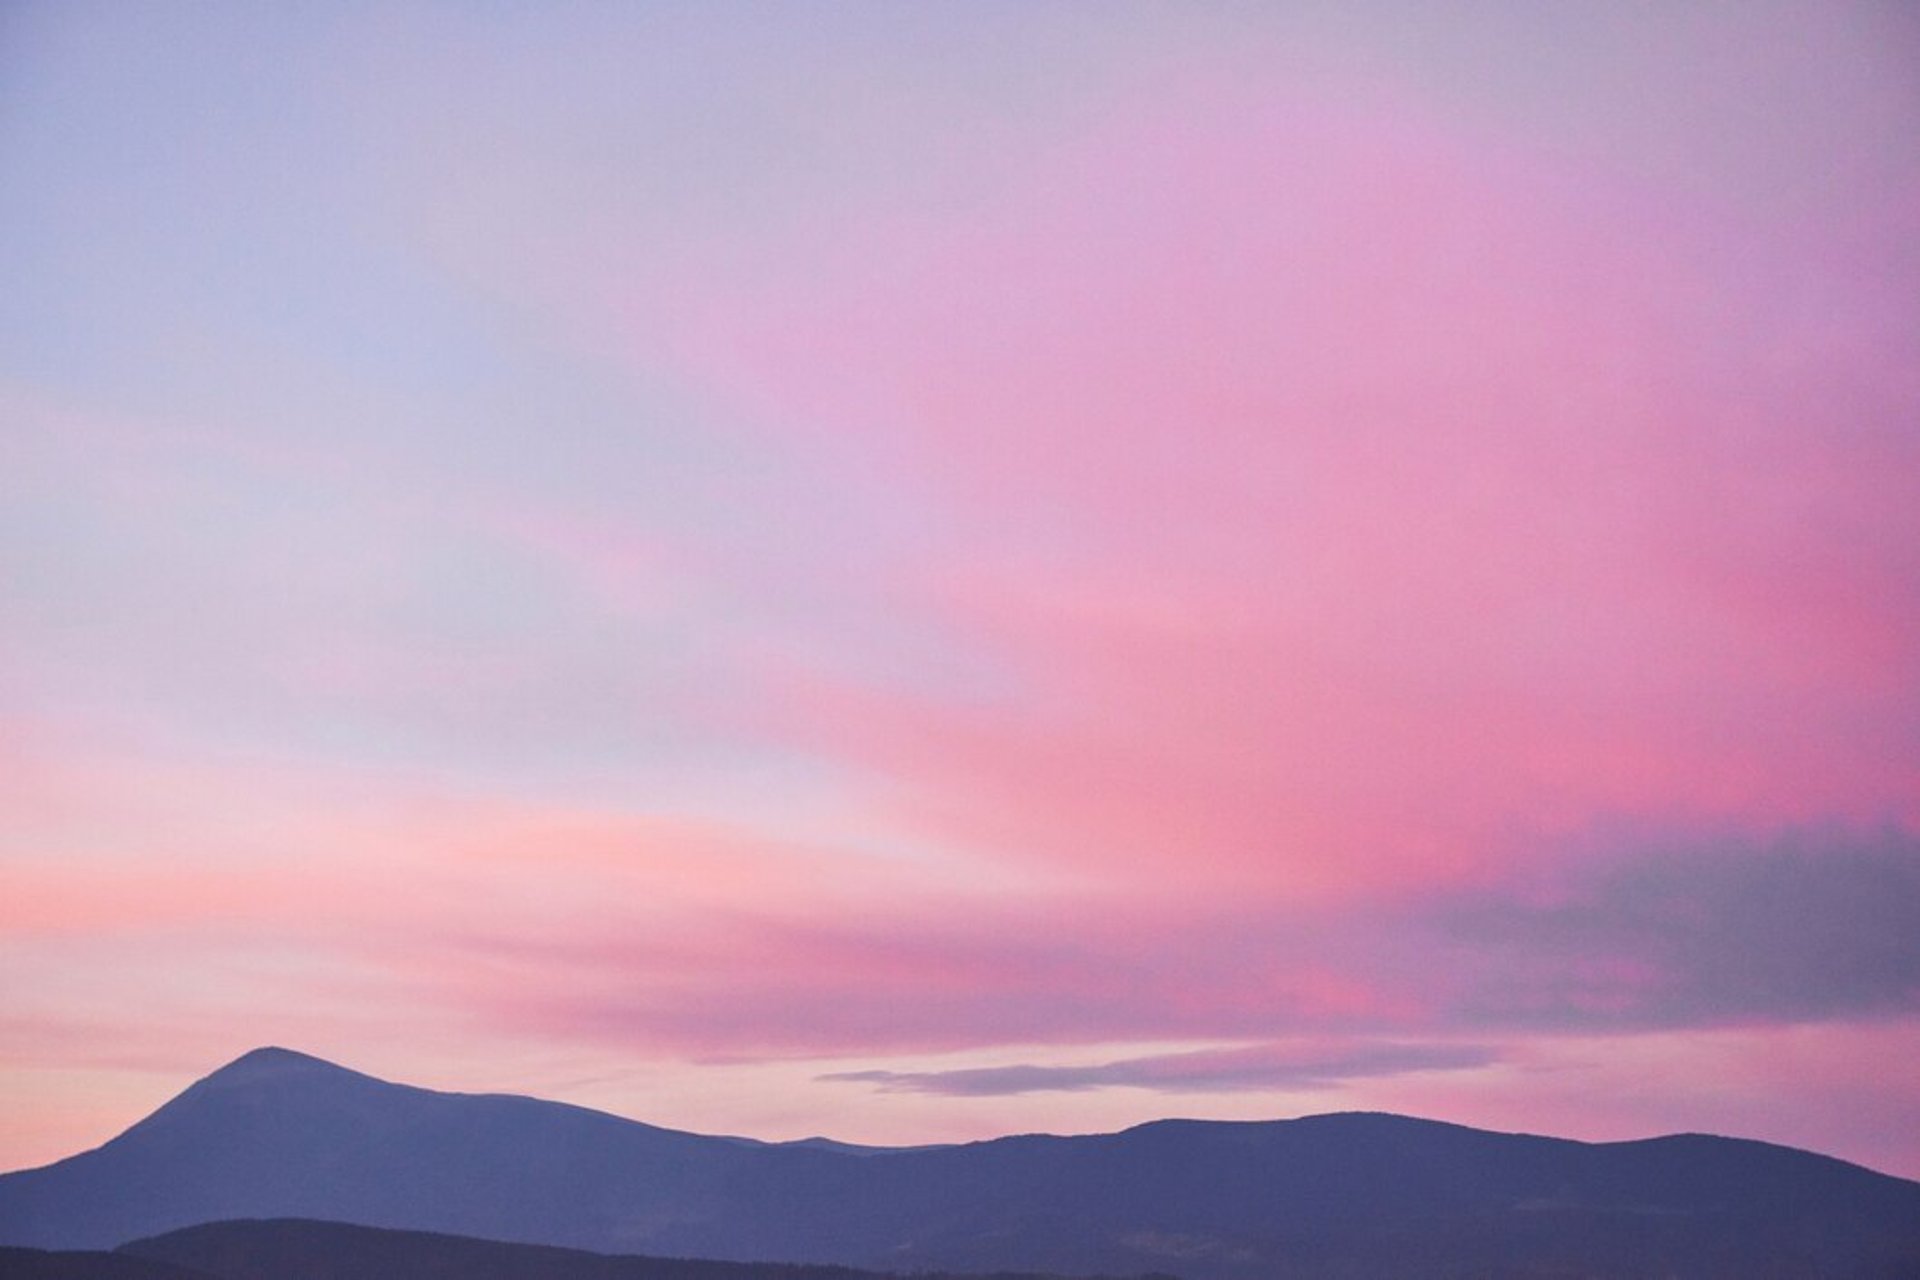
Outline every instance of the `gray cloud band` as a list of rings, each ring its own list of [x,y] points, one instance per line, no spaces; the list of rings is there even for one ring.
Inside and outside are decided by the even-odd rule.
[[[1433,904],[1424,923],[1443,937],[1455,952],[1450,1022],[1465,1026],[1593,1027],[1694,1025],[1896,1015],[1920,1010],[1920,840],[1890,831],[1876,836],[1796,835],[1757,849],[1736,844],[1644,851],[1585,867],[1549,892],[1522,884]]]
[[[884,1091],[970,1096],[993,1096],[1041,1092],[1074,1092],[1111,1087],[1130,1087],[1166,1092],[1221,1092],[1324,1088],[1352,1078],[1389,1076],[1418,1071],[1463,1069],[1494,1062],[1496,1054],[1484,1045],[1365,1043],[1330,1051],[1304,1052],[1284,1044],[1146,1056],[1081,1066],[1013,1065],[925,1072],[865,1071],[834,1073],[818,1077],[824,1081],[871,1083]]]

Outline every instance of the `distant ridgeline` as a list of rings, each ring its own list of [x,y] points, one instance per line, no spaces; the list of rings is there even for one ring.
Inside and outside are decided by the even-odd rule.
[[[111,1252],[45,1251],[0,1247],[0,1276],[10,1280],[608,1280],[907,1280],[899,1276],[838,1266],[619,1256],[553,1247],[303,1220],[251,1220],[205,1224],[124,1245]],[[1036,1273],[1001,1273],[967,1280],[1066,1280]],[[937,1273],[915,1273],[913,1280],[960,1280]],[[1177,1280],[1169,1276],[1149,1275],[1129,1280]]]
[[[1176,1274],[1190,1280],[1419,1280],[1423,1277],[1674,1277],[1678,1280],[1891,1280],[1920,1277],[1920,1185],[1815,1154],[1767,1144],[1694,1134],[1607,1145],[1492,1132],[1375,1113],[1258,1123],[1162,1121],[1114,1134],[1069,1138],[1023,1136],[943,1148],[892,1150],[698,1136],[530,1098],[448,1094],[391,1084],[286,1050],[259,1050],[209,1076],[105,1146],[46,1167],[0,1176],[0,1244],[61,1253],[0,1252],[0,1275],[112,1280],[345,1280],[534,1280],[535,1276],[589,1280],[854,1280],[858,1273]],[[762,1269],[740,1263],[822,1264]]]

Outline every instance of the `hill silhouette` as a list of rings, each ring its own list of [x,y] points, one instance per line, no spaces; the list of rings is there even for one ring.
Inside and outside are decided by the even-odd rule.
[[[835,1266],[606,1255],[587,1251],[304,1220],[258,1220],[207,1224],[124,1245],[114,1256],[184,1265],[222,1280],[364,1280],[368,1277],[404,1276],[411,1280],[901,1280],[890,1274]],[[1029,1273],[1001,1273],[967,1280],[1058,1280],[1062,1278]],[[912,1280],[950,1280],[940,1273],[920,1272]],[[1169,1277],[1135,1277],[1139,1280],[1173,1280]]]
[[[761,1144],[663,1129],[571,1106],[510,1096],[450,1094],[391,1084],[288,1050],[259,1050],[212,1074],[103,1147],[44,1168],[0,1176],[0,1244],[95,1250],[217,1219],[299,1217],[619,1253],[846,1265],[886,1271],[1176,1272],[1195,1280],[1258,1280],[1289,1273],[1326,1277],[1504,1275],[1822,1277],[1920,1275],[1920,1185],[1807,1152],[1742,1140],[1689,1134],[1607,1145],[1483,1131],[1432,1121],[1363,1112],[1270,1122],[1160,1121],[1115,1134],[1076,1137],[1020,1136],[944,1148],[850,1153],[820,1143]]]
[[[114,1252],[84,1251],[52,1251],[0,1246],[0,1280],[225,1280],[219,1277],[163,1261]]]

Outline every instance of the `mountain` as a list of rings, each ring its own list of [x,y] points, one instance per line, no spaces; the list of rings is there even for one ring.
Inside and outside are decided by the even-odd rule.
[[[388,1083],[293,1051],[268,1047],[248,1054],[200,1081],[103,1147],[40,1169],[0,1176],[0,1242],[52,1248],[99,1248],[213,1219],[298,1216],[585,1247],[632,1249],[656,1239],[664,1229],[711,1221],[731,1207],[722,1185],[759,1161],[782,1158],[782,1149],[670,1131],[576,1107],[519,1097],[446,1094]]]
[[[114,1252],[80,1251],[48,1251],[22,1248],[0,1247],[0,1280],[225,1280],[220,1277],[161,1261]]]
[[[207,1224],[124,1245],[113,1255],[93,1255],[188,1266],[218,1280],[365,1280],[369,1277],[406,1277],[410,1280],[903,1280],[883,1273],[836,1267],[609,1255],[547,1246],[493,1242],[464,1237],[302,1220],[256,1220]],[[1005,1274],[972,1280],[1063,1280],[1040,1275]],[[937,1273],[917,1273],[911,1280],[948,1280]],[[1167,1277],[1137,1277],[1141,1280],[1172,1280]]]
[[[217,1071],[105,1146],[43,1168],[0,1176],[0,1244],[88,1250],[218,1219],[299,1217],[624,1253],[848,1265],[884,1270],[1171,1271],[1196,1280],[1256,1280],[1291,1274],[1325,1277],[1500,1275],[1823,1277],[1920,1276],[1920,1185],[1810,1153],[1751,1141],[1691,1135],[1603,1145],[1493,1132],[1365,1112],[1270,1122],[1164,1121],[1093,1137],[1020,1136],[944,1148],[849,1153],[824,1144],[760,1144],[662,1129],[570,1106],[517,1097],[450,1094],[394,1085],[298,1053],[266,1048]]]

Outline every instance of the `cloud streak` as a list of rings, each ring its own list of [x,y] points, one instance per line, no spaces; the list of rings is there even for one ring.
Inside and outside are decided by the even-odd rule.
[[[1369,1041],[1341,1047],[1277,1044],[1143,1056],[1083,1066],[1014,1065],[921,1072],[878,1070],[829,1073],[819,1077],[822,1081],[871,1084],[883,1092],[910,1092],[972,1097],[988,1097],[1043,1092],[1071,1092],[1120,1087],[1175,1093],[1197,1093],[1324,1089],[1341,1082],[1419,1072],[1460,1070],[1488,1066],[1498,1055],[1486,1046]]]

